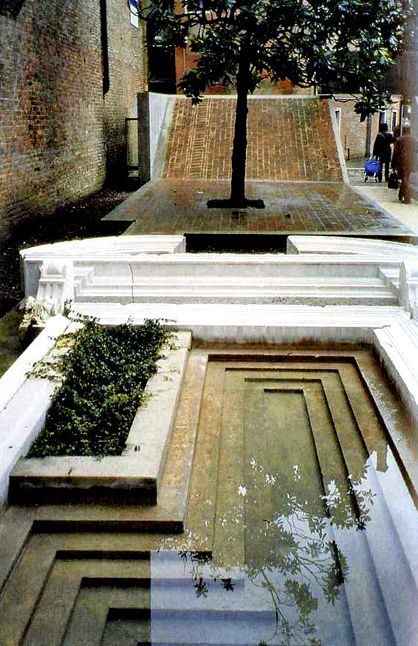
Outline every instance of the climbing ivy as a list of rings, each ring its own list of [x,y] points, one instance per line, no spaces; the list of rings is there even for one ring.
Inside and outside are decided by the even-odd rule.
[[[129,324],[105,328],[92,319],[85,319],[82,327],[74,333],[74,344],[63,360],[64,381],[55,394],[49,408],[44,426],[29,452],[28,457],[39,457],[55,455],[98,456],[121,454],[136,411],[144,399],[144,389],[149,378],[156,370],[156,362],[161,355],[161,348],[171,335],[158,321],[148,320],[139,328]]]

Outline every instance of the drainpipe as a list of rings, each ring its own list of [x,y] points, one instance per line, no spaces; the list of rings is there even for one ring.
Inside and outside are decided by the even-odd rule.
[[[110,88],[109,63],[108,35],[107,16],[107,0],[100,0],[100,16],[101,38],[102,63],[103,85],[103,95],[107,94]]]

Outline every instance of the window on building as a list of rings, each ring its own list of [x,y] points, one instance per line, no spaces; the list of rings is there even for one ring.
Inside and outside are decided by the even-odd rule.
[[[131,25],[132,25],[137,28],[139,27],[138,8],[138,0],[129,0],[130,16]]]
[[[388,111],[386,110],[382,112],[380,112],[379,117],[379,122],[380,124],[385,123],[385,124],[388,123]]]
[[[397,110],[393,110],[392,112],[391,125],[391,129],[393,132],[396,128],[398,124],[398,112]]]
[[[341,108],[335,108],[335,114],[338,131],[340,132],[341,128]]]

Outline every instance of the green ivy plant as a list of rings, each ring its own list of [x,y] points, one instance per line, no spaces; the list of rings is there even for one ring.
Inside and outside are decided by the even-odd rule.
[[[65,378],[53,397],[43,428],[28,453],[28,458],[58,455],[89,456],[121,455],[136,411],[144,400],[144,391],[147,381],[156,370],[156,361],[160,358],[163,345],[168,341],[170,334],[158,320],[147,320],[141,328],[128,324],[107,328],[100,325],[93,319],[84,319],[82,327],[74,333],[74,342],[71,349],[62,359]]]

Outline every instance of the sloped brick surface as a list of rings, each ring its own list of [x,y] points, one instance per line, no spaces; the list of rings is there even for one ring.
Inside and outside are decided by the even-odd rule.
[[[330,117],[328,100],[317,98],[259,98],[249,99],[247,178],[260,180],[311,181],[342,181],[342,176]],[[164,175],[168,179],[228,179],[231,174],[231,158],[236,99],[206,97],[199,106],[192,106],[190,100],[180,97],[176,99]]]

